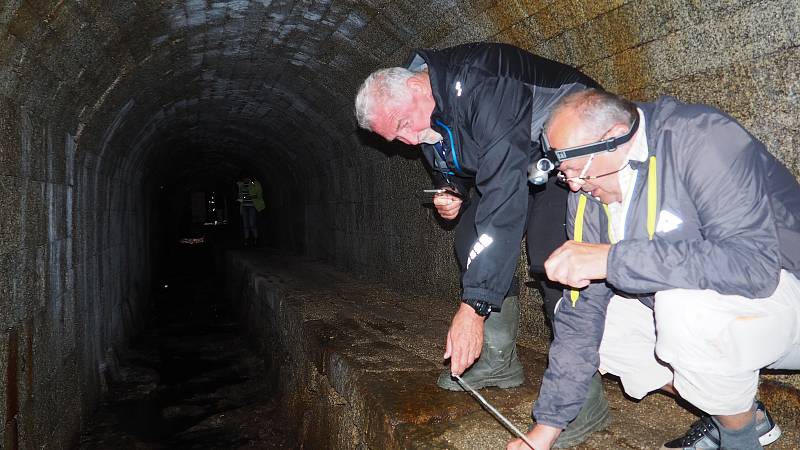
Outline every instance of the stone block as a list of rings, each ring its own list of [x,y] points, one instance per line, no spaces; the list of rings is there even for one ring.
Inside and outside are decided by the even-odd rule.
[[[7,32],[14,35],[20,39],[29,39],[40,33],[42,29],[40,13],[42,10],[37,7],[33,2],[20,2],[19,4],[13,5],[5,15],[11,17],[7,19]]]
[[[4,424],[8,423],[7,410],[8,395],[13,395],[9,391],[8,371],[9,359],[9,332],[5,329],[0,335],[0,386],[4,386],[0,391],[0,405],[4,405],[0,409],[0,423]],[[6,442],[6,427],[0,427],[0,442]]]
[[[37,307],[42,307],[44,298],[43,291],[43,283],[37,270],[37,251],[33,249],[23,249],[17,252],[3,255],[0,259],[0,264],[10,276],[3,277],[3,281],[0,285],[0,295],[4,296],[0,302],[0,316],[9,327],[19,326]]]
[[[542,42],[532,49],[534,53],[549,59],[557,61],[565,61],[567,64],[571,63],[575,64],[576,55],[573,53],[572,44],[566,40],[566,35],[561,34],[552,38]]]
[[[39,360],[46,360],[46,352],[39,352],[40,348],[37,348],[36,329],[33,317],[37,315],[32,312],[17,329],[18,349],[18,378],[17,383],[18,391],[19,415],[18,428],[21,446],[27,446],[36,445],[38,439],[37,432],[41,421],[46,420],[45,416],[37,414],[33,407],[36,396],[35,383],[38,377],[44,374],[37,373],[45,367],[37,363],[37,355]],[[46,398],[46,391],[43,391],[44,397]],[[54,404],[50,403],[51,409]]]
[[[784,27],[753,26],[756,24],[767,24],[779,21],[782,15],[782,2],[767,2],[740,11],[735,15],[718,18],[718,20],[701,23],[668,36],[647,46],[649,59],[657,80],[672,80],[692,74],[726,66],[742,61],[747,61],[789,47],[791,41]]]
[[[751,108],[764,114],[767,123],[775,123],[787,128],[797,129],[795,112],[796,106],[800,100],[800,73],[797,69],[800,65],[800,48],[794,48],[777,54],[767,55],[747,64],[752,80],[752,88],[744,98],[752,104]]]
[[[45,201],[45,184],[39,181],[29,180],[25,180],[22,185],[21,200],[20,206],[26,209],[20,213],[21,226],[25,228],[23,234],[25,238],[24,243],[27,247],[37,246],[46,242],[48,237],[47,224],[47,207]]]
[[[572,27],[569,21],[570,15],[563,8],[564,0],[557,0],[551,3],[548,8],[544,8],[531,15],[528,24],[531,29],[535,30],[537,36],[544,40],[549,39]],[[537,45],[539,42],[535,42]]]
[[[759,3],[764,3],[757,0],[742,0],[733,2],[724,0],[692,0],[687,3],[687,9],[692,20],[698,23],[717,20],[722,17],[729,17],[741,14],[743,9],[747,9]]]
[[[0,145],[0,169],[3,175],[15,176],[19,176],[21,164],[20,137],[20,130],[19,113],[16,104],[13,100],[4,98],[0,105]]]
[[[3,351],[1,360],[4,368],[2,375],[4,379],[3,388],[4,403],[3,404],[2,413],[5,419],[3,423],[4,447],[18,447],[20,442],[20,404],[19,385],[20,381],[19,370],[20,347],[19,344],[19,329],[10,327],[3,332]]]
[[[497,34],[500,30],[500,24],[494,22],[488,11],[484,11],[469,18],[467,22],[456,30],[456,32],[461,43],[468,42],[476,42],[488,40],[488,38]]]
[[[21,194],[18,184],[19,179],[0,175],[0,190],[2,190],[2,195],[0,195],[0,255],[18,249],[24,245],[22,238],[23,234],[22,225],[22,220],[20,216]]]
[[[515,0],[500,2],[487,10],[488,18],[494,23],[495,27],[502,32],[508,30],[525,19],[529,16],[524,8]]]
[[[784,10],[782,15],[784,20],[784,25],[791,40],[793,45],[796,46],[800,43],[800,5],[796,2],[784,2]]]

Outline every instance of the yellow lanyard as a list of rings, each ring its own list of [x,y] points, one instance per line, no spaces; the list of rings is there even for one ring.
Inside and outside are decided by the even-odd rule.
[[[647,229],[649,240],[653,239],[656,225],[657,207],[657,165],[655,156],[650,156],[648,170],[647,207]],[[584,215],[587,199],[586,195],[582,194],[579,198],[576,214],[573,236],[573,240],[577,242],[583,242],[583,227]],[[608,232],[609,240],[613,245],[617,242],[614,236],[611,224],[611,218],[606,204],[602,204],[608,219]],[[570,294],[570,298],[573,308],[579,297],[579,290],[575,289],[571,289]]]

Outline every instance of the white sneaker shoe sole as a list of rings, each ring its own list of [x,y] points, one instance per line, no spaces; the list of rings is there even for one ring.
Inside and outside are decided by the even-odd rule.
[[[774,442],[779,439],[782,434],[780,427],[776,424],[771,430],[764,434],[759,437],[759,441],[762,446],[765,446]]]

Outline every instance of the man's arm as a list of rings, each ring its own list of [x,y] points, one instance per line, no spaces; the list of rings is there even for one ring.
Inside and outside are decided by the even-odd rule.
[[[520,251],[520,245],[527,214],[527,181],[528,149],[530,145],[530,92],[518,83],[510,84],[505,80],[490,79],[483,82],[478,90],[462,100],[470,102],[465,113],[466,128],[471,131],[471,137],[479,147],[479,165],[475,178],[475,186],[480,195],[477,200],[475,223],[477,240],[471,244],[462,281],[464,299],[485,301],[500,307],[511,283]],[[483,338],[483,318],[463,304],[453,319],[448,335],[445,358],[450,357],[452,373],[459,375],[474,362],[480,354]]]
[[[763,145],[749,134],[734,120],[721,113],[697,106],[686,106],[677,119],[670,121],[668,131],[672,136],[673,162],[682,178],[663,181],[670,183],[682,183],[688,197],[697,210],[703,239],[669,242],[656,236],[654,240],[624,240],[612,247],[608,259],[608,281],[617,288],[633,293],[655,292],[671,288],[712,289],[722,294],[761,298],[770,295],[777,286],[780,270],[780,248],[771,205],[767,197],[768,170],[769,162]]]
[[[466,100],[470,102],[466,116],[474,140],[480,148],[479,165],[475,178],[475,186],[480,195],[476,209],[475,223],[477,240],[472,244],[462,281],[464,298],[485,301],[500,306],[510,285],[520,253],[520,246],[526,221],[528,200],[527,169],[530,157],[528,153],[530,146],[530,92],[518,83],[503,79],[491,79],[483,82],[479,93]]]
[[[534,415],[538,425],[546,425],[560,429],[566,427],[567,423],[576,417],[586,397],[590,380],[599,365],[599,348],[604,330],[606,309],[613,292],[602,280],[590,284],[579,292],[578,299],[573,303],[571,297],[572,289],[566,289],[556,312],[553,324],[554,338],[549,351],[549,364],[544,376],[539,396],[535,404]],[[583,225],[583,241],[604,243],[606,234],[601,229],[601,209],[594,201],[588,200]],[[578,199],[582,194],[572,193],[569,197],[569,206],[567,222],[569,239],[573,239],[573,233]]]

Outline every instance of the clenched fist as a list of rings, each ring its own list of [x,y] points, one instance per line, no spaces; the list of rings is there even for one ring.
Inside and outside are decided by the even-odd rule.
[[[583,288],[589,285],[592,280],[606,279],[607,273],[607,261],[610,248],[610,244],[583,243],[571,240],[564,243],[552,253],[544,263],[547,276],[551,280],[575,288]]]

